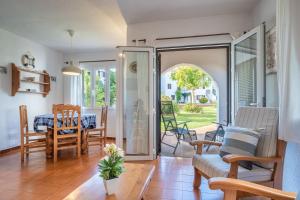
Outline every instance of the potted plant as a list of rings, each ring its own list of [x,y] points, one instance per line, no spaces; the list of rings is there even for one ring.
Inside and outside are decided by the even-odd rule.
[[[98,164],[99,168],[100,175],[103,179],[104,184],[106,192],[109,195],[115,193],[116,189],[117,189],[119,177],[124,170],[124,165],[123,167],[124,161],[124,151],[120,148],[119,148],[114,144],[106,144],[105,148],[104,146],[104,151],[106,155]]]

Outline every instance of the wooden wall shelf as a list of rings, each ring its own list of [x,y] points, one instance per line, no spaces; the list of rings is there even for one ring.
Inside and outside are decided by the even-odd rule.
[[[12,96],[15,96],[17,92],[25,93],[40,94],[42,94],[44,98],[45,97],[47,96],[50,90],[50,77],[47,71],[39,71],[25,68],[16,66],[13,62],[12,64]],[[27,83],[38,84],[42,86],[42,90],[40,91],[32,91],[20,90],[21,81],[22,82]],[[40,75],[42,77],[41,80],[43,81],[33,81],[21,79],[21,72],[24,72],[36,74]]]

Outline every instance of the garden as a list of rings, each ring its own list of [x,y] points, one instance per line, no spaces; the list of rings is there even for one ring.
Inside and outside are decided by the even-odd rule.
[[[161,101],[172,101],[175,115],[178,122],[185,121],[189,121],[188,127],[192,129],[210,125],[216,121],[216,117],[217,109],[216,101],[213,101],[205,95],[200,95],[196,98],[195,91],[200,89],[204,90],[210,87],[212,83],[212,79],[204,71],[199,68],[188,66],[181,66],[173,71],[170,76],[171,80],[176,81],[177,88],[173,98],[169,96],[165,95],[161,95]],[[163,124],[161,124],[162,129],[163,131]]]

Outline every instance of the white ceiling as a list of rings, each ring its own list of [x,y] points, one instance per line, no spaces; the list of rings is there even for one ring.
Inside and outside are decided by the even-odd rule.
[[[126,45],[126,39],[127,24],[165,20],[180,19],[227,14],[250,12],[259,0],[0,0],[0,28],[4,29],[52,48],[65,52],[70,52],[70,40],[65,30],[68,29],[74,29],[76,33],[74,39],[73,44],[75,52],[84,52],[111,49],[118,45]]]
[[[150,22],[164,20],[185,19],[190,18],[203,17],[217,15],[222,15],[240,13],[250,12],[252,10],[259,0],[118,0],[121,10],[125,19],[128,24],[140,23],[145,22]]]
[[[75,34],[73,42],[74,50],[78,52],[109,49],[113,48],[118,45],[124,45],[126,41],[126,23],[121,13],[116,0],[25,0],[0,0],[0,28],[10,31],[24,37],[61,51],[66,52],[70,52],[70,40],[65,30],[68,29],[75,29]]]

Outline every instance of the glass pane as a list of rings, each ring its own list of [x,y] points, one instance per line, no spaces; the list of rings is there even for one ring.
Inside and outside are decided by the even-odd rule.
[[[148,52],[135,52],[125,51],[124,54],[124,82],[123,86],[124,94],[124,119],[123,123],[124,131],[123,129],[124,137],[124,147],[126,155],[149,155],[149,57]]]
[[[246,106],[257,106],[257,79],[256,75],[257,61],[257,34],[255,34],[235,45],[235,84],[235,111],[237,111],[239,107]]]
[[[116,102],[116,70],[117,69],[113,68],[109,70],[109,84],[110,100],[110,106],[113,107],[115,106]]]
[[[106,73],[104,69],[98,69],[100,70],[96,70],[96,77],[95,90],[95,94],[96,100],[95,98],[96,107],[104,106],[105,104],[105,89]]]
[[[83,93],[83,106],[86,107],[90,107],[91,105],[91,72],[85,69],[83,69],[82,77]]]

